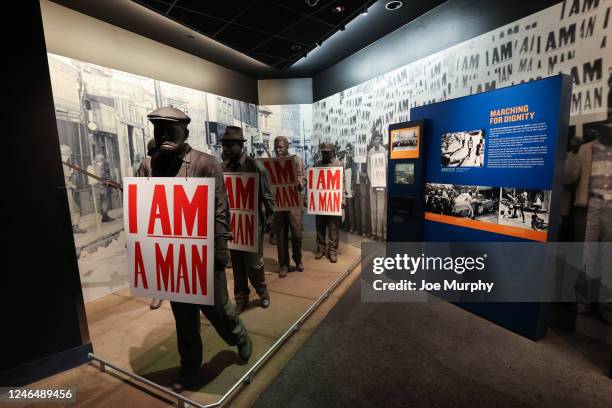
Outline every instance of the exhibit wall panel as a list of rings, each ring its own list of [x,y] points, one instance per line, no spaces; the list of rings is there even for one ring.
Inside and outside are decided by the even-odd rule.
[[[509,86],[562,73],[570,75],[574,80],[569,125],[575,125],[577,136],[589,135],[593,131],[610,131],[610,88],[612,84],[612,54],[609,43],[612,23],[612,0],[594,1],[569,1],[561,3],[501,27],[378,76],[313,103],[313,141],[316,145],[324,141],[334,142],[341,158],[349,144],[354,147],[354,159],[359,164],[359,176],[353,179],[362,189],[361,208],[372,217],[363,217],[361,233],[379,235],[375,233],[382,217],[386,217],[386,209],[373,200],[377,192],[370,186],[368,174],[376,173],[375,162],[367,159],[373,154],[386,152],[389,125],[410,120],[410,109],[416,107]],[[383,133],[384,147],[373,148],[372,134]],[[386,56],[378,55],[377,62]],[[358,61],[358,67],[365,61]]]
[[[41,5],[46,43],[49,52],[143,76],[181,85],[192,89],[213,93],[257,104],[257,80],[249,76],[163,44],[46,0],[42,0]]]
[[[220,161],[221,149],[219,139],[228,125],[242,127],[246,140],[245,149],[252,157],[272,157],[273,139],[282,134],[290,140],[290,153],[299,155],[308,166],[313,161],[311,144],[312,105],[258,105],[205,92],[49,53],[48,57],[59,140],[63,160],[104,179],[108,178],[121,183],[123,178],[133,176],[147,153],[147,144],[153,137],[153,127],[146,115],[160,106],[173,106],[185,112],[191,119],[188,143],[194,148],[214,156]],[[123,229],[122,196],[118,190],[104,186],[95,179],[64,165],[64,172],[83,293],[86,302],[93,300],[127,287],[129,281]]]
[[[3,165],[7,175],[3,180],[4,190],[2,225],[8,235],[3,248],[3,281],[0,287],[0,316],[3,345],[0,355],[0,383],[3,387],[24,385],[87,361],[87,354],[91,349],[79,279],[60,159],[60,151],[56,127],[40,10],[37,2],[20,2],[18,7],[11,7],[11,18],[19,23],[10,27],[12,37],[5,43],[5,50],[14,62],[5,66],[6,82],[4,88],[8,103],[4,104],[6,144]]]
[[[258,81],[258,99],[260,104],[270,104],[274,105],[293,104],[310,104],[313,102],[312,87],[312,78],[294,78],[292,79],[271,79]]]
[[[316,101],[373,78],[478,36],[549,7],[561,1],[559,0],[521,0],[510,2],[492,2],[488,0],[448,0],[372,44],[319,73],[314,78],[314,96]]]

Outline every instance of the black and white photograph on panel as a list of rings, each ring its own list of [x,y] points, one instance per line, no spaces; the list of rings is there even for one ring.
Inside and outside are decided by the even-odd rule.
[[[500,189],[498,187],[482,186],[472,186],[431,183],[427,183],[425,190],[425,207],[427,212],[443,215],[467,218],[480,221],[494,223],[498,223]]]
[[[550,205],[552,190],[537,190],[518,188],[502,188],[501,192],[499,216],[499,224],[531,229],[539,231],[548,231]]]
[[[477,130],[456,132],[452,132],[444,134],[441,139],[441,163],[442,167],[483,167],[484,163],[485,139],[485,130]]]
[[[394,171],[394,180],[395,184],[414,184],[414,180],[415,176],[414,171],[414,163],[396,163]]]
[[[412,128],[406,130],[402,132],[398,132],[393,136],[392,141],[392,149],[397,151],[401,151],[412,150],[416,149],[418,145],[418,133],[417,135],[418,128]]]

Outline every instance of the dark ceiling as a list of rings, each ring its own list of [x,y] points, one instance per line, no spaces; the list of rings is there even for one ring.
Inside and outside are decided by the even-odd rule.
[[[321,0],[317,1],[293,0],[253,0],[231,1],[181,0],[133,0],[196,31],[273,67],[285,68],[290,66],[323,41],[339,30],[373,4],[376,0]]]
[[[320,0],[313,9],[303,0],[77,0],[51,0],[61,5],[145,37],[258,79],[313,77],[323,71],[442,4],[446,0],[404,0],[401,9],[390,11],[384,9],[388,0],[367,1],[361,0]],[[342,13],[332,13],[331,9],[341,4],[346,8]],[[367,16],[359,16],[365,5],[369,6]],[[302,45],[302,50],[291,50],[292,45]],[[324,40],[321,46],[312,49],[318,40]],[[338,31],[345,24],[346,30]]]

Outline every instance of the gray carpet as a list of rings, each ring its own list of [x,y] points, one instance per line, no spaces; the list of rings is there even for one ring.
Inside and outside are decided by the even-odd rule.
[[[555,333],[537,344],[447,303],[440,302],[424,304],[394,303],[361,303],[358,280],[346,293],[302,347],[255,403],[254,407],[444,407],[609,406],[612,401],[612,382],[580,353],[574,351]]]

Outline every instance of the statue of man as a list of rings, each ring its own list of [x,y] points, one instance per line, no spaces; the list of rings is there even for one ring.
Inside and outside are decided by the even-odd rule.
[[[189,132],[187,127],[191,119],[177,108],[163,107],[148,114],[148,118],[154,124],[154,134],[157,153],[143,161],[136,176],[143,177],[198,177],[215,179],[214,225],[214,305],[191,304],[171,301],[171,307],[176,323],[178,348],[181,359],[181,370],[172,387],[174,391],[179,392],[194,385],[203,360],[203,350],[200,332],[200,310],[228,345],[237,345],[239,357],[246,363],[252,354],[252,345],[251,340],[242,321],[237,315],[236,311],[228,296],[225,269],[228,259],[228,251],[227,242],[231,237],[229,222],[229,208],[222,171],[216,159],[212,156],[193,149],[186,142]]]
[[[221,139],[224,160],[221,166],[224,172],[257,173],[259,177],[259,190],[257,207],[259,212],[257,230],[258,238],[258,253],[235,250],[230,250],[234,280],[234,290],[237,312],[241,313],[248,307],[250,291],[248,285],[249,280],[261,299],[260,307],[267,308],[270,304],[270,297],[265,280],[263,254],[263,230],[264,216],[269,217],[274,213],[275,199],[272,193],[268,172],[262,163],[246,154],[244,150],[244,140],[242,128],[228,125]]]
[[[304,268],[302,261],[302,233],[303,209],[301,205],[299,208],[283,211],[276,211],[274,214],[273,226],[277,237],[277,245],[278,261],[280,266],[279,277],[283,278],[286,277],[289,270],[289,258],[288,235],[290,230],[291,235],[292,255],[298,272],[302,272]],[[295,163],[297,171],[297,186],[299,193],[306,187],[306,180],[303,161],[297,155],[291,155],[292,159]],[[274,141],[274,150],[277,157],[289,157],[289,148],[288,139],[284,136],[277,136]]]

